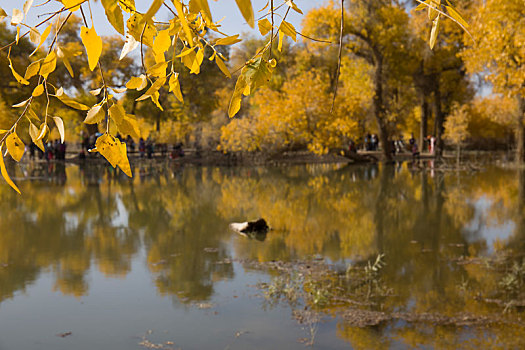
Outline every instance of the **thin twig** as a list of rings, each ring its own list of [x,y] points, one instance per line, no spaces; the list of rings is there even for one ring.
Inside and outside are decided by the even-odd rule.
[[[415,0],[418,2],[432,9],[433,9],[439,13],[450,19],[460,26],[470,37],[475,43],[475,40],[471,34],[466,27],[465,27],[459,22],[455,19],[449,15],[442,11],[438,8],[431,5],[421,0]]]
[[[327,40],[317,39],[310,37],[301,33],[297,31],[296,30],[296,34],[297,34],[305,38],[313,41],[326,43],[331,44],[332,44],[332,42]]]
[[[271,30],[269,54],[269,58],[272,58],[272,51],[274,32],[274,4],[273,0],[271,0],[271,9],[270,7],[271,13]]]
[[[49,17],[42,21],[36,25],[35,24],[35,28],[37,28],[44,24],[60,13],[62,11],[58,11],[54,13]],[[16,40],[0,48],[0,52],[1,51],[12,46],[16,44]],[[31,32],[29,31],[27,32],[18,38],[20,39],[26,36]]]
[[[146,69],[144,60],[143,47],[143,37],[147,24],[145,21],[143,28],[142,33],[141,31],[140,42],[140,47],[141,61],[144,72],[146,73]]]
[[[340,73],[341,63],[342,53],[343,41],[344,19],[344,0],[341,0],[341,22],[339,39],[339,43],[338,62],[335,81],[333,98],[330,113],[333,113],[333,111],[337,94],[339,77]]]

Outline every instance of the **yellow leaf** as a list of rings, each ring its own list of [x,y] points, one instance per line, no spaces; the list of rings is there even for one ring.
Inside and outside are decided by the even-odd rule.
[[[147,74],[148,74],[155,77],[165,77],[166,75],[166,70],[168,66],[169,65],[165,62],[159,62],[152,66],[147,69]]]
[[[117,127],[121,134],[125,135],[129,135],[134,138],[140,138],[140,132],[138,126],[138,124],[136,120],[125,115],[120,121],[116,123]]]
[[[153,101],[156,106],[162,111],[164,111],[159,101],[159,99],[160,95],[158,91],[156,91],[150,96],[152,101]]]
[[[27,80],[28,80],[34,76],[39,72],[40,68],[40,60],[35,62],[34,62],[29,65],[26,70],[24,78]]]
[[[176,9],[179,18],[184,32],[186,37],[186,40],[191,47],[195,46],[194,45],[193,40],[193,36],[188,24],[186,17],[183,10],[182,3],[178,0],[172,0]]]
[[[150,97],[155,93],[164,85],[166,81],[166,77],[161,77],[155,81],[152,85],[143,95],[136,99],[136,101],[141,101],[146,99]]]
[[[5,180],[14,190],[20,194],[21,194],[20,190],[18,188],[15,184],[10,178],[7,172],[4,161],[3,156],[3,150],[1,145],[0,147],[0,170],[2,175]]]
[[[53,50],[44,60],[41,66],[39,74],[45,78],[43,79],[47,79],[48,75],[53,72],[56,68],[56,61],[57,57],[55,52]]]
[[[68,71],[72,78],[73,76],[74,78],[74,73],[68,58],[75,57],[81,54],[81,51],[71,52],[63,47],[57,46],[57,57],[61,58],[63,62],[64,65]]]
[[[244,75],[241,73],[238,78],[235,87],[229,106],[228,113],[230,118],[233,118],[237,113],[240,110],[243,92],[247,86],[247,82]]]
[[[224,38],[222,38],[216,41],[215,45],[231,45],[239,42],[243,40],[241,39],[239,39],[239,34],[235,35]]]
[[[418,3],[420,4],[415,8],[414,7],[413,11],[419,11],[424,9],[428,7],[428,5],[430,2],[430,0],[427,0],[422,3]]]
[[[61,139],[61,143],[64,143],[65,137],[65,132],[63,120],[59,117],[53,117],[53,119],[60,135]]]
[[[469,26],[467,22],[465,21],[459,13],[459,12],[455,10],[452,6],[445,6],[449,15],[459,23],[465,28],[468,28]]]
[[[119,145],[119,149],[121,156],[121,158],[118,164],[117,164],[122,171],[129,177],[133,177],[127,154],[127,148],[126,143],[120,141]]]
[[[18,74],[15,70],[12,64],[10,57],[8,57],[9,63],[9,67],[11,70],[13,75],[18,82],[24,85],[29,85],[29,81],[28,81]]]
[[[15,161],[19,162],[24,154],[25,146],[21,139],[19,138],[17,134],[13,132],[7,136],[6,141],[5,141],[8,151],[11,156]]]
[[[40,122],[40,118],[38,116],[33,110],[31,107],[27,110],[26,117],[32,122]]]
[[[139,91],[143,89],[147,86],[147,80],[145,75],[142,74],[138,77],[132,77],[126,84],[126,88],[129,89],[136,89]]]
[[[44,91],[44,85],[42,84],[40,84],[33,90],[32,95],[33,97],[37,97],[41,95]]]
[[[101,0],[102,4],[105,10],[106,16],[110,24],[114,27],[116,31],[122,35],[125,35],[124,28],[124,24],[122,11],[120,7],[118,6],[118,2],[113,0]]]
[[[38,128],[31,122],[30,121],[29,130],[29,134],[33,142],[37,139],[38,133]]]
[[[8,16],[6,12],[1,7],[0,10],[0,21],[4,19],[4,18]]]
[[[116,122],[118,126],[118,123],[123,120],[126,114],[125,111],[122,106],[121,106],[117,104],[113,104],[109,109],[109,114],[112,120]]]
[[[82,42],[86,49],[88,57],[88,62],[90,70],[93,71],[97,65],[99,59],[102,52],[102,40],[97,34],[93,26],[89,29],[83,26],[81,29],[81,36]]]
[[[200,73],[200,67],[203,61],[204,55],[204,51],[205,50],[201,49],[197,51],[195,55],[195,59],[193,60],[192,65],[189,73],[198,74]]]
[[[139,13],[135,13],[128,19],[127,23],[128,33],[132,35],[137,42],[140,42],[142,35],[142,43],[152,48],[154,38],[157,33],[156,27],[146,22],[142,21],[143,15]]]
[[[293,41],[296,41],[296,31],[294,27],[291,23],[284,21],[282,21],[280,27],[280,32],[284,33],[286,35],[291,37]]]
[[[49,130],[47,124],[43,123],[40,125],[39,132],[39,133],[36,139],[36,141],[41,141],[46,135]]]
[[[258,27],[261,34],[262,35],[264,36],[270,32],[272,27],[271,23],[268,19],[264,18],[264,19],[258,21]]]
[[[278,51],[281,52],[282,50],[283,43],[284,37],[284,33],[283,31],[279,31],[279,36]]]
[[[24,16],[24,14],[21,10],[14,8],[13,11],[11,19],[11,25],[15,26],[16,25],[20,24],[23,20]]]
[[[428,16],[429,20],[435,20],[439,13],[435,8],[438,8],[439,6],[440,0],[430,0],[430,2],[428,8]]]
[[[115,93],[119,93],[117,94],[123,93],[127,91],[127,88],[110,87],[109,88]]]
[[[101,93],[102,89],[103,88],[98,88],[100,89],[90,90],[89,93],[94,96],[98,96]]]
[[[156,14],[162,5],[164,1],[165,0],[153,0],[148,10],[144,16],[142,20],[142,22],[149,22],[152,17]]]
[[[170,48],[171,44],[171,38],[169,34],[169,30],[167,29],[159,32],[154,41],[153,48],[154,53],[157,55],[163,54]]]
[[[118,166],[127,176],[131,177],[132,175],[131,170],[127,156],[126,144],[122,143],[111,135],[105,134],[98,138],[95,145],[98,152],[114,167]]]
[[[89,110],[86,117],[84,121],[85,124],[96,124],[102,121],[105,117],[105,113],[102,107],[102,105],[96,105],[89,109]]]
[[[254,28],[254,14],[252,5],[251,0],[236,0],[237,5],[246,21],[251,28]]]
[[[42,139],[38,139],[39,130],[31,121],[30,123],[29,130],[29,134],[33,142],[38,148],[42,150],[42,152],[45,152],[45,147],[44,147]]]
[[[201,12],[204,16],[207,22],[212,22],[212,15],[210,10],[209,5],[207,0],[196,0]]]
[[[12,105],[12,107],[17,108],[23,107],[28,103],[30,99],[27,99],[19,103]]]
[[[436,42],[437,36],[439,29],[439,24],[440,16],[438,15],[433,21],[429,43],[430,49],[433,49]]]
[[[180,58],[181,58],[192,53],[193,51],[194,53],[194,47],[190,48],[186,48],[181,51],[182,52],[175,57]]]
[[[34,0],[28,0],[24,3],[23,7],[23,11],[26,16],[28,12],[32,5],[33,1]]]
[[[38,45],[35,49],[29,56],[31,56],[35,54],[45,41],[50,33],[52,27],[51,23],[50,25],[48,25],[40,37],[40,41]]]
[[[286,0],[286,4],[290,7],[295,11],[300,14],[304,14],[303,13],[292,0],[288,0],[287,2]]]
[[[181,102],[183,102],[183,98],[180,87],[180,83],[178,79],[178,74],[179,73],[171,75],[171,76],[169,80],[169,92],[173,92],[173,93],[177,99]]]
[[[81,4],[87,0],[61,0],[65,7],[71,11],[72,12],[76,11],[80,8],[80,4]]]
[[[119,60],[122,60],[127,54],[135,49],[139,46],[139,42],[137,42],[133,36],[128,33],[126,35],[126,40],[121,52],[121,54]]]
[[[40,34],[36,28],[32,27],[30,29],[30,41],[36,45],[38,45],[40,42]]]
[[[68,106],[75,109],[80,110],[86,111],[90,109],[89,107],[70,98],[66,95],[64,94],[60,95],[56,94],[58,95],[54,95],[61,101]]]
[[[130,13],[135,12],[136,10],[135,4],[134,0],[119,0],[119,3],[122,9],[127,12]]]
[[[217,65],[222,72],[229,78],[231,78],[231,75],[228,69],[222,60],[218,57],[216,57],[215,60]]]

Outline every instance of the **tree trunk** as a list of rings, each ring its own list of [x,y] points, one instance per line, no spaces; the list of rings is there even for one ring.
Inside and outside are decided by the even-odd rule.
[[[459,170],[460,163],[461,145],[458,141],[457,148],[457,167]]]
[[[386,112],[384,104],[383,95],[383,72],[382,57],[375,51],[376,70],[375,71],[374,78],[375,94],[373,99],[374,107],[374,112],[379,131],[379,138],[382,146],[383,154],[385,160],[390,161],[393,159],[391,150],[391,146],[389,139],[388,131],[385,119],[386,119]]]
[[[443,153],[444,147],[443,137],[444,129],[444,115],[441,106],[441,96],[440,89],[438,81],[439,81],[439,76],[436,80],[436,84],[434,88],[434,96],[435,118],[435,139],[436,137],[435,145],[435,157],[438,162],[442,160]]]
[[[525,155],[525,128],[524,124],[525,104],[525,98],[521,97],[518,97],[518,113],[517,128],[517,132],[516,143],[517,141],[516,150],[516,162],[519,164],[523,163]]]
[[[421,115],[420,136],[420,150],[422,153],[425,149],[425,142],[427,134],[428,115],[429,113],[428,103],[425,97],[423,95],[423,99],[421,107]]]

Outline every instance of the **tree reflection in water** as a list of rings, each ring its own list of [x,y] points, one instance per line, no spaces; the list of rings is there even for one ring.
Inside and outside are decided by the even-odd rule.
[[[206,301],[213,297],[215,282],[235,279],[233,261],[289,261],[319,257],[340,267],[368,260],[385,253],[387,264],[382,271],[383,282],[394,291],[395,296],[383,298],[374,308],[384,310],[397,310],[453,316],[461,312],[486,315],[501,311],[501,306],[483,301],[490,298],[505,301],[505,296],[497,293],[502,274],[475,263],[457,264],[495,252],[513,250],[513,256],[523,254],[525,181],[512,170],[495,168],[475,173],[444,173],[418,170],[409,166],[370,166],[312,165],[268,168],[262,167],[238,168],[190,167],[148,163],[134,169],[135,177],[131,179],[106,165],[68,165],[51,163],[25,165],[16,177],[23,194],[19,196],[6,186],[0,186],[1,233],[0,239],[0,300],[4,300],[23,290],[45,271],[53,271],[55,289],[67,295],[82,296],[90,289],[86,276],[91,269],[97,269],[108,277],[119,278],[132,273],[132,263],[144,250],[149,270],[159,293],[185,303]],[[392,328],[376,327],[372,329],[351,327],[340,321],[339,334],[357,348],[380,346],[388,337],[412,346],[432,343],[443,347],[460,342],[466,335],[458,330],[420,325],[397,325]],[[265,241],[243,239],[228,230],[228,222],[254,219],[264,217],[272,228]],[[497,332],[493,327],[492,339],[512,340],[511,333]],[[328,303],[323,312],[336,313],[341,306]],[[498,233],[488,245],[487,232]],[[510,313],[519,313],[519,309],[510,307]],[[243,265],[248,272],[254,266]],[[19,181],[24,177],[32,181]]]

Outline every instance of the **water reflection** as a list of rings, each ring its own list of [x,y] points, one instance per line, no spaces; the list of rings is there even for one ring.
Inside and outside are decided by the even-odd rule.
[[[209,300],[214,294],[215,282],[235,279],[232,260],[283,261],[319,256],[335,263],[359,263],[384,252],[387,258],[384,276],[387,284],[395,290],[395,297],[385,300],[382,307],[454,315],[459,310],[478,313],[491,310],[457,287],[467,282],[472,286],[498,282],[477,266],[451,264],[455,258],[482,256],[507,247],[517,250],[523,248],[525,185],[524,174],[499,168],[473,173],[448,173],[425,171],[411,165],[371,166],[312,165],[277,168],[213,168],[147,164],[134,169],[135,176],[132,180],[110,167],[102,165],[65,166],[59,162],[42,165],[26,165],[18,176],[32,181],[18,181],[24,196],[18,196],[6,186],[0,186],[0,227],[0,301],[10,298],[18,291],[22,291],[46,271],[53,271],[55,289],[67,295],[80,296],[87,294],[90,288],[87,275],[93,268],[112,278],[120,278],[132,273],[132,263],[144,250],[147,264],[158,293],[183,303]],[[264,217],[273,229],[264,241],[244,239],[228,230],[228,222]],[[385,341],[382,329],[359,329],[340,323],[339,334],[357,347],[372,348]],[[413,347],[418,344],[417,336],[425,331],[401,326],[395,335]]]

